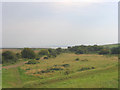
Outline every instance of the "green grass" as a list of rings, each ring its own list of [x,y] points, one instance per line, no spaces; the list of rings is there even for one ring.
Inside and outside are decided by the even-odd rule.
[[[92,54],[86,54],[80,55],[64,53],[60,55],[55,58],[51,58],[46,60],[42,59],[38,61],[41,63],[31,65],[25,64],[24,65],[20,67],[7,69],[3,69],[3,87],[6,88],[16,87],[27,88],[117,88],[118,86],[118,60],[117,56],[107,56]],[[64,69],[62,70],[55,70],[52,72],[48,72],[40,74],[36,73],[39,72],[42,70],[45,71],[50,69],[51,68],[56,68],[55,65],[57,65],[57,67]],[[86,68],[95,67],[95,69],[88,69],[81,71],[79,71],[79,70],[84,67]],[[64,64],[69,64],[69,66],[67,67],[63,67]],[[79,61],[74,60],[79,57]],[[67,75],[66,73],[67,71]]]
[[[118,47],[118,44],[110,44],[106,45],[102,45],[103,47],[108,48]]]

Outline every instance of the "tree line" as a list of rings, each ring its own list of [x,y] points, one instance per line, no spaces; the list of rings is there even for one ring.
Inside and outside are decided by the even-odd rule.
[[[88,45],[90,46],[80,45],[82,46],[77,46],[67,47],[67,49],[64,49],[60,48],[54,49],[48,48],[50,49],[43,49],[41,50],[37,53],[35,53],[33,49],[29,48],[25,48],[19,53],[15,53],[11,51],[6,51],[2,53],[2,61],[3,65],[5,63],[14,63],[18,61],[18,59],[22,58],[27,59],[34,59],[38,60],[42,57],[44,56],[44,59],[53,58],[54,58],[58,55],[62,53],[68,53],[83,54],[98,54],[102,55],[111,54],[119,54],[120,52],[120,46],[112,48],[113,49],[108,48],[104,48],[103,46],[94,45],[92,46]]]

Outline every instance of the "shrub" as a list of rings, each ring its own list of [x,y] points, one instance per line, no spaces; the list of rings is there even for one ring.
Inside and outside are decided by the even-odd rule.
[[[82,59],[84,60],[80,60],[83,61],[89,61],[86,59]]]
[[[31,49],[29,48],[24,48],[21,53],[23,58],[34,59],[36,56],[35,52]]]
[[[16,53],[16,56],[17,58],[21,58],[21,54],[20,53]]]
[[[77,54],[84,54],[84,51],[82,50],[78,50],[74,53]]]
[[[48,57],[44,57],[44,59],[48,59]]]
[[[115,47],[111,49],[111,54],[119,54],[120,52],[120,45],[119,47]]]
[[[35,64],[40,63],[35,60],[31,60],[26,63],[27,64]]]
[[[103,49],[98,53],[101,55],[109,54],[110,53],[109,49]]]
[[[95,69],[95,67],[92,67],[92,69]]]
[[[40,60],[39,56],[37,59],[36,57],[36,60]]]
[[[13,52],[9,51],[6,51],[2,53],[2,62],[5,63],[13,63],[17,61],[17,57],[16,56]]]
[[[63,68],[61,67],[53,67],[49,69],[52,70],[56,70],[54,71],[63,70]]]
[[[68,69],[67,69],[64,74],[67,75],[71,73],[72,72]]]
[[[74,59],[77,61],[79,61],[79,58]]]
[[[46,49],[42,49],[39,53],[39,55],[49,55],[49,51]]]
[[[71,66],[68,64],[63,64],[62,66],[67,67]]]
[[[92,68],[88,67],[83,67],[79,70],[77,71],[83,71],[93,69],[95,69],[95,67],[90,67]]]

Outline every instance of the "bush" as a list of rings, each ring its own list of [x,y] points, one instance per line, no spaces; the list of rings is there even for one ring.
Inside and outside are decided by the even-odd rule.
[[[111,54],[119,54],[120,52],[120,45],[119,47],[115,47],[111,49]]]
[[[16,56],[17,58],[21,58],[21,54],[20,53],[16,53]]]
[[[77,61],[79,61],[79,58],[74,59]]]
[[[89,61],[86,59],[82,59],[84,60],[80,60],[83,61]]]
[[[77,71],[83,71],[93,69],[95,69],[95,67],[90,67],[92,68],[88,67],[83,67],[79,70]]]
[[[17,61],[17,57],[16,56],[13,52],[9,51],[6,51],[2,53],[2,62],[5,63],[13,63]]]
[[[63,70],[63,68],[61,67],[53,67],[48,70],[53,70],[58,71],[59,70]]]
[[[53,58],[57,56],[57,51],[54,49],[48,49],[49,53],[47,56],[49,57],[53,57]]]
[[[64,74],[67,75],[71,73],[72,72],[68,69],[67,69]]]
[[[37,59],[36,57],[36,60],[40,60],[39,56]]]
[[[46,49],[42,49],[39,53],[39,55],[49,55],[49,51]]]
[[[110,53],[109,49],[103,49],[98,53],[101,55],[109,54]]]
[[[44,59],[48,59],[48,57],[44,57]]]
[[[40,63],[35,60],[31,60],[26,63],[27,64],[35,64]]]
[[[84,54],[84,51],[82,50],[78,50],[74,53],[77,54]]]
[[[67,67],[71,66],[68,64],[63,64],[62,66]]]
[[[23,58],[34,59],[36,56],[35,52],[31,49],[29,48],[24,48],[21,53]]]

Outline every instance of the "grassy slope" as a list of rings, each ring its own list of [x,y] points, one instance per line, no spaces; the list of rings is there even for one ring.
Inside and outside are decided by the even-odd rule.
[[[111,56],[93,55],[84,55],[66,54],[62,54],[57,57],[57,58],[45,60],[40,60],[40,64],[32,65],[24,65],[19,68],[13,68],[6,70],[4,68],[3,73],[3,87],[23,87],[42,88],[63,88],[61,87],[69,88],[67,87],[76,88],[106,88],[104,87],[111,88],[117,88],[118,84],[118,80],[117,61],[117,57],[115,56]],[[65,69],[61,71],[57,71],[53,73],[48,73],[40,75],[34,74],[33,73],[38,71],[41,69],[45,70],[46,69],[56,64],[57,65],[66,64],[70,64],[70,67],[64,68]],[[91,67],[94,66],[95,68],[95,69],[83,71],[79,72],[78,69],[80,69],[82,67]],[[64,74],[67,69],[68,71],[68,69],[72,72],[68,75],[66,75]],[[75,61],[76,58],[80,58],[80,61],[79,61]],[[82,60],[83,60],[86,59],[89,61],[81,61]],[[31,69],[29,70],[25,70],[29,68]]]
[[[106,45],[101,45],[106,48],[107,46],[109,48],[118,47],[118,44],[110,44]]]

